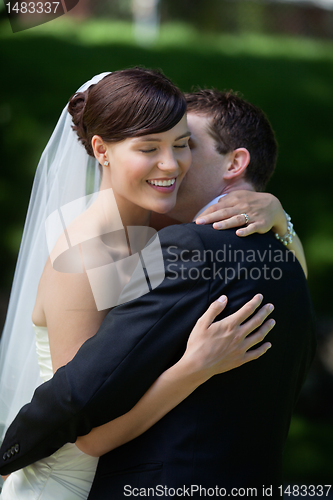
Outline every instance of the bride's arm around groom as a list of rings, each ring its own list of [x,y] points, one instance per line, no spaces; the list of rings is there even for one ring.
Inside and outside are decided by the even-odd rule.
[[[314,340],[311,304],[304,274],[298,262],[285,258],[278,266],[281,272],[281,280],[265,279],[263,271],[259,279],[239,279],[237,272],[240,263],[236,259],[221,265],[216,258],[223,244],[244,252],[248,249],[262,251],[260,265],[266,274],[278,265],[270,260],[268,254],[264,252],[268,244],[284,253],[288,253],[272,235],[254,235],[240,240],[231,229],[222,233],[209,226],[186,225],[168,227],[159,233],[163,253],[166,275],[161,285],[147,294],[113,309],[108,315],[96,335],[85,343],[71,362],[58,370],[50,381],[38,388],[31,404],[25,406],[9,429],[1,448],[2,474],[13,471],[50,454],[67,442],[75,442],[78,436],[87,434],[91,429],[114,419],[130,410],[162,372],[166,370],[180,358],[185,350],[188,337],[199,316],[203,314],[209,304],[223,294],[228,295],[228,306],[223,312],[223,316],[232,313],[257,293],[262,293],[266,300],[275,304],[276,330],[271,338],[273,347],[264,357],[275,356],[275,363],[286,363],[288,369],[279,367],[279,374],[288,386],[287,408],[283,410],[289,414],[299,391],[313,355]],[[140,278],[134,274],[128,287],[140,287]],[[249,272],[253,267],[253,262],[245,261],[240,265]],[[11,457],[4,458],[4,453],[14,447],[15,451]],[[229,268],[229,278],[222,273]],[[283,432],[289,424],[284,421]],[[261,386],[266,384],[266,380],[260,380]],[[255,361],[254,365],[260,365],[261,361]]]

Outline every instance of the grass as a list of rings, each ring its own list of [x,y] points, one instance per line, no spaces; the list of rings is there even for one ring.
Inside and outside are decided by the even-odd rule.
[[[245,55],[270,58],[281,57],[288,59],[300,59],[310,61],[326,60],[333,62],[333,42],[319,40],[315,41],[304,37],[297,37],[248,33],[236,34],[218,34],[200,33],[193,27],[187,24],[179,22],[177,23],[167,23],[161,26],[158,39],[150,49],[157,52],[164,48],[172,47],[198,50],[202,52],[213,52],[231,56]],[[134,31],[131,24],[121,21],[105,21],[96,19],[81,21],[81,22],[69,17],[64,17],[14,35],[21,38],[47,36],[86,46],[104,46],[111,43],[131,45],[135,44]],[[1,38],[11,38],[13,35],[7,22],[2,27]]]

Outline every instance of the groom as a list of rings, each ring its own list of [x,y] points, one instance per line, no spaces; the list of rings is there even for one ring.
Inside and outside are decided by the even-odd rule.
[[[164,259],[166,276],[162,284],[148,294],[115,308],[108,314],[96,336],[86,342],[71,362],[58,370],[52,379],[37,390],[32,403],[24,407],[8,431],[1,449],[1,474],[6,474],[52,453],[65,443],[128,411],[146,391],[156,378],[183,354],[189,334],[198,318],[223,292],[229,300],[225,315],[233,312],[257,293],[262,293],[266,301],[275,304],[276,327],[271,335],[272,349],[258,360],[210,379],[144,434],[101,457],[89,499],[119,499],[131,496],[169,497],[234,496],[281,497],[282,455],[293,407],[313,357],[314,343],[312,309],[304,274],[299,264],[272,233],[239,238],[232,229],[220,233],[211,227],[192,224],[167,227],[159,233]],[[258,109],[231,95],[225,99],[217,92],[203,91],[192,98],[201,102],[199,111],[190,111],[189,123],[192,123],[194,163],[206,152],[212,159],[189,178],[192,217],[215,197],[237,188],[262,189],[274,169],[276,154],[276,144],[268,122]],[[209,104],[210,100],[221,108],[220,119],[226,114],[225,126],[215,125]],[[223,142],[232,150],[222,151]]]

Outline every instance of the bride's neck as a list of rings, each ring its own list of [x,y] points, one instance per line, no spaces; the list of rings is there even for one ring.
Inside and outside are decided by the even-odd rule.
[[[99,213],[99,219],[102,226],[107,228],[113,225],[120,218],[123,226],[149,226],[151,211],[148,210],[140,206],[135,204],[126,198],[120,195],[113,190],[110,182],[103,177],[99,194],[94,204]]]

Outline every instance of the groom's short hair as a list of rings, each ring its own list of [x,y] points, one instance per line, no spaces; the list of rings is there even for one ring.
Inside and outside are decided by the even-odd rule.
[[[250,162],[246,170],[245,177],[257,191],[263,191],[274,170],[277,157],[277,144],[273,130],[265,114],[259,108],[244,100],[232,91],[222,92],[215,89],[207,89],[185,94],[188,112],[211,117],[211,123],[208,131],[216,143],[216,149],[219,154],[225,154],[242,147],[246,148],[250,154]]]

